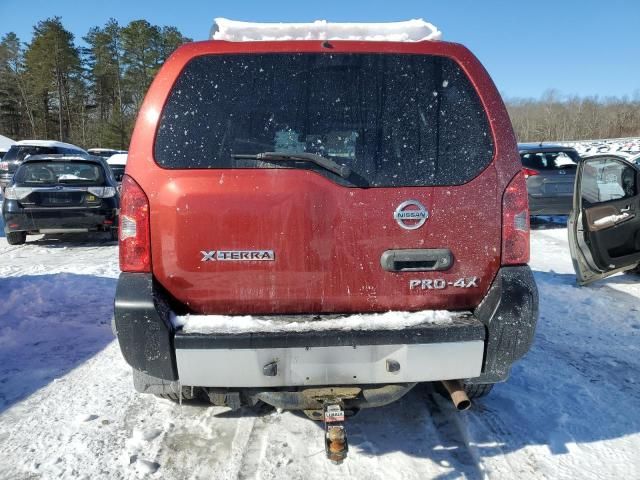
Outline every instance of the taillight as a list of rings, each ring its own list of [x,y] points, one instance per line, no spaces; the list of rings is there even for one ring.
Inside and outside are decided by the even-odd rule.
[[[92,194],[100,198],[110,198],[116,195],[116,187],[88,187],[87,191]]]
[[[33,192],[32,188],[24,187],[5,187],[4,197],[9,200],[21,200],[27,197]]]
[[[124,272],[151,272],[151,257],[149,215],[149,203],[146,195],[139,185],[129,176],[124,175],[122,182],[119,223],[119,249],[120,269]]]
[[[531,176],[535,176],[540,174],[540,172],[536,170],[528,168],[523,168],[522,170],[525,179]]]
[[[524,176],[524,172],[519,172],[511,181],[504,192],[502,209],[503,213],[502,220],[502,265],[516,265],[525,264],[529,262],[530,240],[529,234],[530,227],[527,189]]]

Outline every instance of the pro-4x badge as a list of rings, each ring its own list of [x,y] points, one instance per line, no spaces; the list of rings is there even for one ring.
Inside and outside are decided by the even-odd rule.
[[[274,251],[270,250],[233,251],[210,250],[212,251],[201,251],[202,257],[201,262],[215,261],[275,261],[275,256]]]
[[[453,280],[446,280],[441,278],[433,279],[417,279],[409,280],[409,290],[437,290],[444,289],[448,287],[459,288],[478,288],[479,277],[464,277]]]

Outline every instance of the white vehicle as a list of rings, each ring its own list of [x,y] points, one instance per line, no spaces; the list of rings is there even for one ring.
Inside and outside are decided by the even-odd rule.
[[[128,157],[127,153],[118,153],[111,156],[106,160],[113,173],[117,181],[121,182],[123,177]]]
[[[127,152],[126,150],[122,150],[106,148],[93,148],[86,150],[92,155],[99,156],[105,159],[109,159],[112,156],[118,154],[126,154]]]

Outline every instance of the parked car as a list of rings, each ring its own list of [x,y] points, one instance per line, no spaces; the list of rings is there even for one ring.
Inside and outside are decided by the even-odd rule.
[[[88,153],[95,156],[99,156],[105,159],[105,160],[116,154],[125,154],[128,152],[125,150],[121,150],[105,148],[92,148],[87,150]]]
[[[14,173],[25,158],[30,155],[57,154],[85,155],[88,153],[81,148],[71,144],[56,141],[42,140],[21,140],[12,145],[0,162],[0,186],[3,190],[9,184]]]
[[[17,245],[25,243],[27,234],[63,233],[97,231],[109,231],[113,239],[117,239],[119,198],[117,190],[117,183],[105,161],[101,158],[87,155],[30,155],[17,169],[10,184],[6,187],[2,208],[5,232],[8,244]]]
[[[115,301],[115,328],[123,356],[131,366],[136,390],[176,399],[198,395],[231,408],[262,401],[279,408],[303,410],[314,419],[343,418],[345,412],[383,405],[399,399],[418,382],[446,381],[459,409],[490,391],[494,383],[506,380],[513,363],[527,352],[533,339],[538,310],[537,288],[529,266],[529,215],[526,186],[509,118],[500,95],[480,62],[462,45],[444,42],[292,41],[278,40],[269,42],[211,41],[182,45],[164,64],[148,92],[138,116],[122,186],[119,278]],[[374,314],[389,312],[423,312],[380,316]],[[432,311],[448,311],[439,322]]]
[[[580,156],[574,148],[559,145],[542,143],[534,144],[523,143],[518,146],[528,190],[530,214],[534,216],[539,215],[568,215],[572,208],[572,200],[576,167],[580,160]]]
[[[106,160],[113,173],[117,181],[121,182],[125,171],[127,160],[127,153],[119,153],[113,155]]]

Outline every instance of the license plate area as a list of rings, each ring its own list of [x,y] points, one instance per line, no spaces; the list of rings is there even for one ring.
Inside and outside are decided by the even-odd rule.
[[[573,183],[546,183],[544,189],[545,189],[545,193],[550,194],[572,194],[573,188]]]
[[[460,378],[471,378],[480,375],[484,348],[484,341],[447,342],[427,344],[342,346],[325,347],[256,349],[175,349],[179,377],[183,385],[218,387],[231,387],[345,385],[415,382]],[[264,369],[275,364],[275,368]]]

